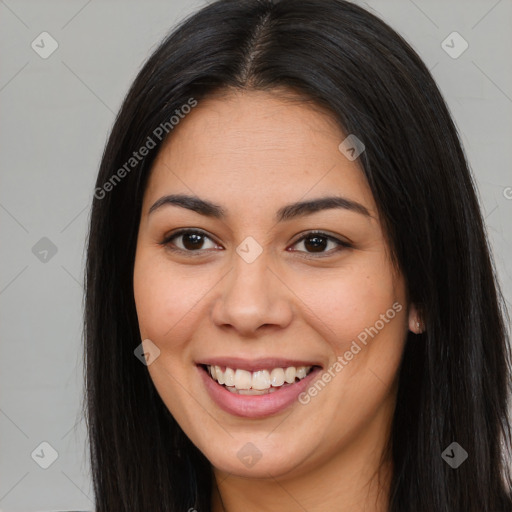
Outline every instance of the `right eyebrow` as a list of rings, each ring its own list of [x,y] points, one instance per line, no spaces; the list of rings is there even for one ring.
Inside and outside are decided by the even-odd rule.
[[[207,200],[201,199],[195,196],[183,194],[172,194],[161,197],[153,204],[149,210],[149,214],[165,205],[174,205],[194,211],[202,215],[221,219],[225,217],[226,213],[223,208]]]

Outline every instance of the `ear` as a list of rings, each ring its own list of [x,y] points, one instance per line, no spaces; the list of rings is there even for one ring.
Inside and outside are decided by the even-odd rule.
[[[423,332],[424,328],[423,322],[420,316],[418,309],[415,304],[411,304],[409,308],[409,314],[408,318],[409,330],[416,334],[420,334]]]

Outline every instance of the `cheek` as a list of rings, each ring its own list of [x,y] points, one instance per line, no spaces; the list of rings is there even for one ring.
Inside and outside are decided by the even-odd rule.
[[[316,324],[316,330],[322,332],[324,338],[331,341],[332,348],[338,354],[348,349],[352,340],[359,338],[364,339],[365,332],[377,323],[378,331],[382,326],[381,314],[385,316],[386,331],[390,332],[389,326],[393,324],[393,330],[399,333],[402,328],[401,320],[394,321],[398,318],[402,319],[404,314],[403,296],[400,289],[393,280],[390,269],[379,264],[373,264],[341,268],[314,280],[314,283],[296,280],[303,283],[297,290],[297,294],[312,313],[310,321]],[[399,303],[393,308],[394,303]]]
[[[298,293],[308,307],[312,312],[309,322],[314,331],[321,333],[323,340],[329,343],[332,355],[324,384],[313,383],[302,399],[325,413],[329,423],[340,426],[334,431],[327,430],[324,434],[333,444],[343,443],[362,425],[373,417],[390,394],[400,363],[406,335],[406,312],[403,282],[394,278],[390,268],[377,261],[369,265],[338,269],[335,275],[327,276],[315,281],[315,287],[303,287]],[[325,388],[328,392],[320,391]]]
[[[136,256],[133,280],[134,294],[141,339],[150,339],[160,350],[158,358],[147,368],[154,385],[168,409],[185,429],[190,429],[193,422],[194,407],[190,403],[190,395],[199,392],[190,387],[190,351],[189,342],[196,328],[200,311],[201,300],[211,287],[201,279],[194,280],[186,270],[175,271],[177,267],[161,256],[156,258],[153,250],[140,248]]]
[[[196,268],[196,276],[189,276],[190,272],[183,268],[179,271],[169,261],[153,258],[142,250],[137,255],[134,270],[134,294],[140,330],[143,338],[153,339],[161,343],[168,339],[186,339],[186,334],[194,325],[201,304],[211,287],[207,275],[199,275]]]

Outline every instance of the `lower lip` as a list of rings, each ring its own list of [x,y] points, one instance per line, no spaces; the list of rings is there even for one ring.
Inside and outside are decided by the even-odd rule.
[[[249,418],[261,418],[279,413],[290,406],[295,402],[298,402],[298,396],[308,388],[316,375],[320,372],[321,368],[315,368],[303,379],[290,385],[268,394],[262,395],[240,395],[230,391],[212,379],[205,369],[201,365],[197,367],[210,396],[217,405],[225,411],[233,415]]]

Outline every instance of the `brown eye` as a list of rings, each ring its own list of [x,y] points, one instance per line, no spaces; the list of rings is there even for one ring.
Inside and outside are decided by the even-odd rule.
[[[352,247],[348,243],[321,232],[310,232],[299,239],[294,245],[303,244],[305,251],[300,250],[299,252],[305,252],[309,254],[319,253],[322,254],[327,254],[337,252],[342,249]]]
[[[181,235],[180,236],[182,239],[182,244],[184,248],[188,250],[201,249],[204,243],[204,235],[195,233],[190,233]]]
[[[165,239],[161,244],[168,247],[172,250],[175,250],[183,252],[199,252],[199,251],[218,247],[211,238],[201,231],[193,230],[182,230],[173,234]],[[210,247],[208,247],[208,241],[211,243]]]
[[[323,252],[328,245],[329,240],[325,237],[315,235],[313,236],[309,236],[304,239],[304,246],[308,251],[313,252]]]

